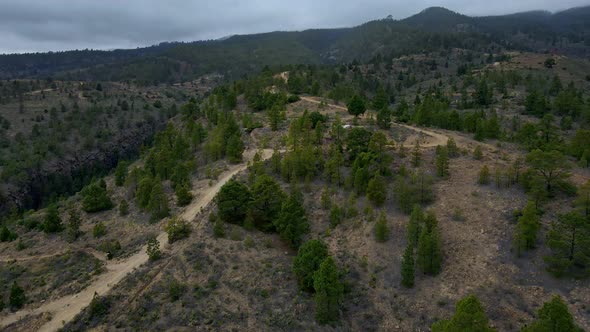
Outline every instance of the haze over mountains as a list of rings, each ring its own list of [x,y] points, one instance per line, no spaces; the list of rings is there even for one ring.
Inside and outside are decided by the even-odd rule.
[[[587,56],[590,52],[590,6],[574,8],[552,14],[546,11],[534,11],[498,16],[471,17],[439,7],[432,7],[403,20],[384,19],[376,20],[352,28],[318,29],[295,32],[284,32],[280,31],[249,35],[237,35],[215,40],[184,43],[173,42],[142,48],[110,51],[82,50],[60,52],[0,55],[0,78],[43,78],[49,76],[65,79],[104,80],[132,80],[150,82],[173,82],[193,79],[206,73],[219,73],[233,79],[255,72],[263,67],[292,64],[334,64],[353,61],[367,61],[377,56],[396,56],[424,51],[455,47],[476,50],[488,48],[491,53],[496,49],[525,50],[540,52],[557,52],[568,55]]]

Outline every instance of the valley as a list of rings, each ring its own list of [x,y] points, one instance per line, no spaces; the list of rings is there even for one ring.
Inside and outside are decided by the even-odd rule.
[[[587,6],[556,13],[531,12],[500,16],[470,17],[435,6],[403,20],[381,19],[357,27],[235,36],[221,40],[170,44],[127,50],[0,55],[0,227],[0,331],[496,331],[590,331],[590,69],[586,26]]]

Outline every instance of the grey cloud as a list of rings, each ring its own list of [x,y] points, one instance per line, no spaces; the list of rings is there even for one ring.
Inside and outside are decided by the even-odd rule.
[[[573,0],[554,1],[542,0],[484,0],[449,0],[443,1],[415,0],[410,2],[398,0],[305,0],[293,1],[263,0],[242,1],[236,0],[200,0],[196,1],[182,0],[23,0],[1,0],[0,5],[0,53],[92,48],[101,49],[137,47],[150,45],[165,41],[187,41],[218,38],[233,34],[242,34],[280,30],[300,30],[312,28],[352,26],[391,14],[396,18],[404,18],[430,6],[443,6],[461,13],[478,16],[510,13],[520,11],[542,9],[554,11],[587,4],[587,1]]]

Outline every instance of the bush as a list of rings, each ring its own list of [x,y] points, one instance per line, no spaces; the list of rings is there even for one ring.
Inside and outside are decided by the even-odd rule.
[[[176,188],[175,192],[177,199],[177,205],[182,207],[186,206],[191,203],[193,197],[192,193],[188,190],[188,186],[184,185],[180,185]]]
[[[109,197],[107,192],[106,185],[102,186],[100,182],[96,182],[89,185],[82,190],[82,194],[83,198],[82,203],[82,209],[88,213],[92,213],[111,209],[113,206],[113,204]]]
[[[177,217],[173,217],[175,218],[170,219],[167,224],[165,229],[168,234],[168,241],[170,244],[180,240],[186,238],[190,235],[191,231],[190,225],[184,220]]]
[[[117,256],[119,253],[121,249],[121,245],[119,241],[117,240],[111,239],[113,240],[106,240],[99,244],[99,250],[105,252],[107,255],[107,259],[111,259]]]
[[[219,238],[221,238],[225,236],[225,231],[223,222],[218,218],[217,217],[215,223],[214,221],[213,231],[214,237]]]
[[[26,296],[24,290],[18,285],[16,281],[14,281],[10,289],[9,300],[10,307],[17,310],[22,308],[26,302]]]
[[[484,165],[481,169],[479,173],[478,180],[478,184],[483,185],[488,185],[490,182],[490,173],[489,169],[487,165]]]
[[[129,206],[128,202],[124,199],[123,199],[120,204],[119,207],[119,213],[121,216],[125,216],[128,215],[129,211]]]
[[[447,320],[442,320],[437,322],[432,325],[432,332],[472,331],[490,332],[496,330],[488,326],[488,319],[480,302],[474,295],[470,295],[458,302],[456,309],[455,315],[451,318]]]
[[[99,238],[107,234],[106,225],[102,222],[98,222],[93,228],[93,235],[95,238]]]
[[[146,252],[150,260],[153,261],[157,260],[161,257],[160,244],[158,240],[154,237],[152,237],[148,240]]]
[[[174,302],[178,300],[185,292],[187,288],[186,285],[173,278],[169,281],[168,290],[169,295],[171,302]]]
[[[9,242],[13,241],[18,237],[16,233],[11,231],[10,230],[5,224],[0,230],[0,242]]]
[[[89,305],[89,314],[91,318],[105,316],[108,312],[110,308],[110,302],[106,297],[102,297],[100,296],[95,292],[94,296]]]
[[[45,216],[45,219],[42,225],[42,228],[45,233],[54,233],[61,232],[64,228],[56,205],[51,205],[47,208],[47,212]]]
[[[375,234],[375,238],[377,242],[384,242],[388,240],[389,236],[389,227],[388,227],[386,218],[384,213],[381,213],[380,217],[377,222],[376,221],[374,232]]]

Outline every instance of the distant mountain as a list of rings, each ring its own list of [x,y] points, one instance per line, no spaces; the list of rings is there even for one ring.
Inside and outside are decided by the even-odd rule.
[[[221,73],[230,78],[236,78],[259,70],[265,66],[296,64],[324,64],[349,62],[354,60],[368,61],[376,57],[387,57],[456,47],[483,51],[494,45],[506,49],[535,51],[540,52],[551,51],[576,56],[590,56],[590,6],[574,8],[553,14],[545,11],[535,11],[497,16],[471,17],[457,13],[441,7],[428,8],[417,14],[402,20],[385,19],[372,21],[353,28],[308,30],[300,32],[276,32],[248,35],[235,35],[216,40],[185,43],[165,43],[155,46],[131,50],[97,51],[92,50],[9,55],[0,55],[0,78],[36,77],[41,78],[49,76],[65,79],[106,80],[134,80],[147,83],[162,82],[173,82],[191,79],[207,73]]]
[[[472,24],[473,18],[457,13],[442,7],[430,7],[417,14],[400,21],[414,27],[426,29],[433,31],[438,31],[455,29],[458,25],[467,24]]]

